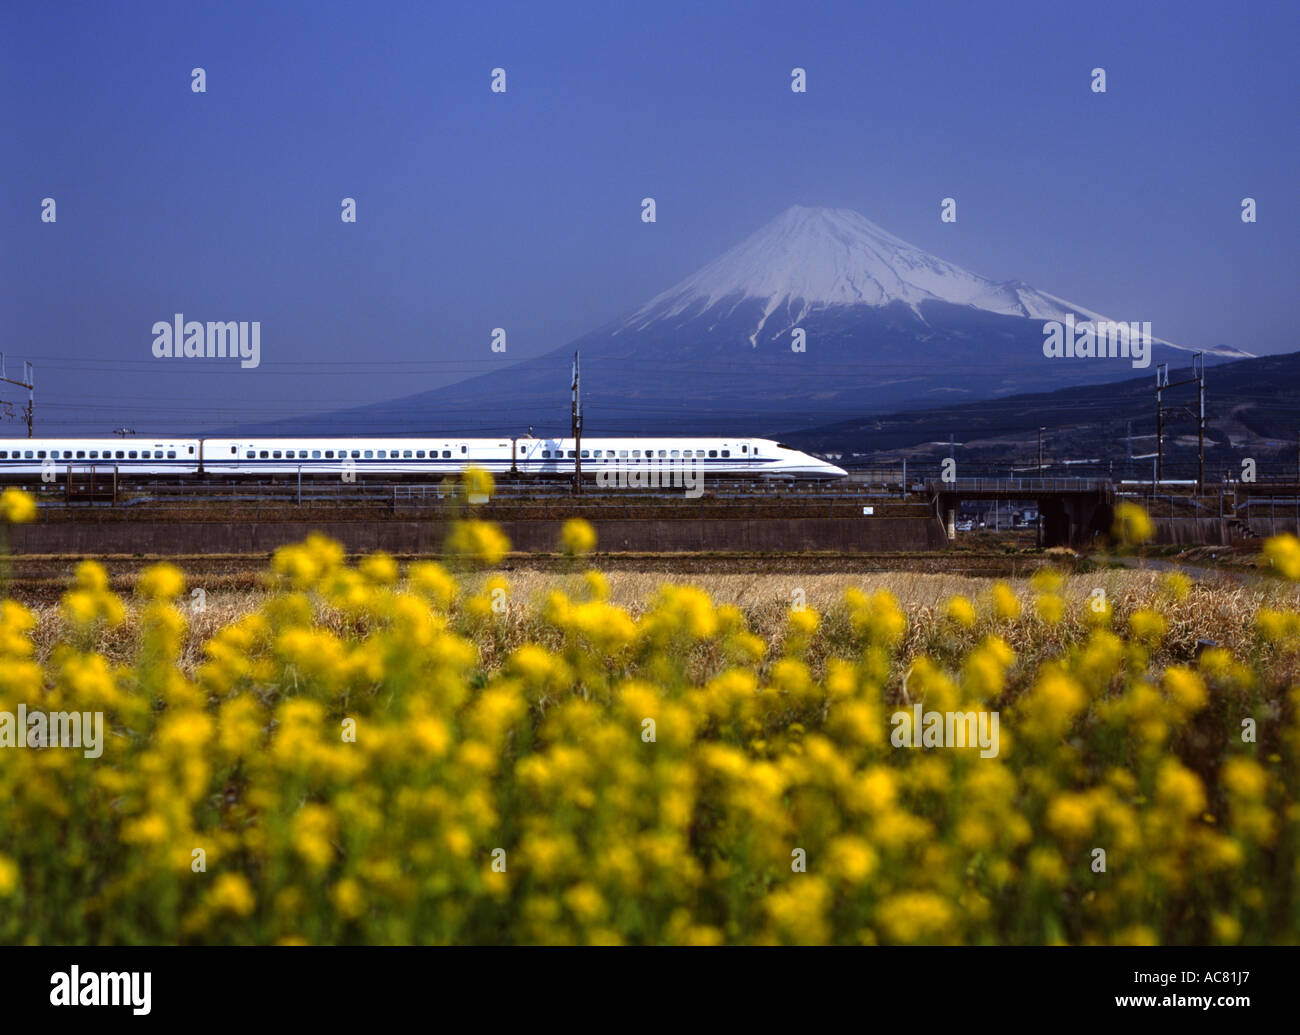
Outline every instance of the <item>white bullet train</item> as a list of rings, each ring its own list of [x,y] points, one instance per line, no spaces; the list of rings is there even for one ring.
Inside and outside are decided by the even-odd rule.
[[[401,438],[317,437],[286,438],[126,439],[0,439],[0,479],[12,481],[79,473],[117,469],[119,476],[232,478],[302,476],[379,475],[387,477],[456,474],[473,465],[502,476],[571,477],[577,460],[574,440],[567,438],[463,438],[441,437]],[[847,477],[843,468],[767,439],[696,437],[585,437],[580,441],[583,476],[655,471],[693,470],[705,477],[741,477],[798,480],[826,480]]]

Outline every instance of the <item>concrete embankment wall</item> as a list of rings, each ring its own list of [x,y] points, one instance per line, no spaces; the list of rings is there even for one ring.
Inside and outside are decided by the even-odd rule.
[[[145,555],[266,553],[318,531],[339,541],[351,552],[438,553],[449,529],[444,521],[394,519],[385,520],[267,521],[129,521],[61,520],[18,526],[11,530],[11,548],[15,554],[140,554]],[[652,519],[592,518],[601,551],[658,552],[704,551],[773,552],[835,551],[842,552],[916,551],[948,546],[935,519],[916,516],[864,516],[821,518]],[[502,520],[498,522],[516,550],[528,552],[555,552],[563,520]]]
[[[1155,529],[1155,542],[1159,544],[1186,545],[1226,545],[1235,539],[1267,537],[1284,533],[1300,534],[1300,524],[1293,516],[1279,516],[1275,518],[1265,517],[1254,517],[1233,527],[1225,519],[1211,518],[1153,518]]]
[[[1231,539],[1226,520],[1215,518],[1153,518],[1156,544],[1187,545],[1227,545]]]

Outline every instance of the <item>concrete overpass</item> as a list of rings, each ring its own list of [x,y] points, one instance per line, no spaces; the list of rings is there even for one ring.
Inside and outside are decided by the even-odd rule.
[[[949,541],[955,538],[956,513],[961,502],[971,500],[1036,501],[1042,524],[1044,546],[1086,546],[1098,535],[1108,533],[1113,523],[1115,488],[1109,480],[1076,478],[1017,479],[973,478],[972,479],[932,480],[925,483],[937,519]]]

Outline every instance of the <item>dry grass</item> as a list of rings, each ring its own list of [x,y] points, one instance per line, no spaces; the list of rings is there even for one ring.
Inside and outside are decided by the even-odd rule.
[[[839,641],[848,637],[842,601],[845,590],[855,587],[869,594],[884,589],[897,596],[908,617],[908,634],[898,659],[902,666],[922,652],[934,652],[939,640],[958,648],[968,647],[994,626],[991,617],[983,618],[974,630],[956,631],[943,618],[946,602],[956,594],[982,602],[997,579],[980,577],[902,572],[844,575],[813,573],[732,573],[677,575],[666,566],[662,571],[608,571],[610,601],[638,616],[665,582],[703,587],[718,605],[734,605],[743,612],[751,629],[768,643],[771,654],[779,652],[790,607],[797,594],[825,617],[808,659],[819,672],[826,657],[841,653]],[[1022,601],[1022,617],[995,626],[1026,663],[1085,637],[1088,597],[1098,588],[1104,589],[1120,626],[1132,611],[1157,605],[1169,621],[1169,636],[1153,661],[1157,666],[1192,659],[1199,640],[1211,640],[1243,658],[1259,648],[1251,624],[1259,607],[1300,607],[1300,588],[1263,579],[1247,584],[1219,577],[1196,583],[1184,601],[1171,600],[1163,585],[1163,574],[1153,571],[1116,569],[1066,577],[1061,594],[1068,604],[1064,620],[1054,626],[1036,617],[1029,579],[1005,579]],[[491,672],[518,645],[533,639],[552,645],[536,614],[541,601],[554,588],[580,594],[581,578],[552,570],[519,568],[509,573],[511,608],[486,635],[478,622],[461,629],[479,645],[484,671]],[[201,660],[202,645],[215,631],[259,608],[269,598],[267,589],[224,588],[205,584],[206,608],[183,607],[190,622],[180,666],[189,674]],[[39,621],[34,637],[41,663],[64,634],[64,625],[56,603],[34,604]],[[130,662],[135,652],[133,600],[123,627],[103,635],[96,647],[115,661]],[[342,616],[322,607],[317,616],[322,625],[339,633],[356,632]],[[471,577],[467,589],[480,580]]]

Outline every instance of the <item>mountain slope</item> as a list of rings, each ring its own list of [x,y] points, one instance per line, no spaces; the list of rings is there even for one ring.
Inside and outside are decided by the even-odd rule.
[[[731,249],[627,316],[546,355],[450,386],[373,406],[241,430],[280,431],[519,433],[531,425],[540,433],[567,429],[571,354],[581,350],[586,427],[589,433],[662,431],[764,433],[825,424],[837,418],[1120,379],[1138,373],[1128,358],[1049,358],[1043,355],[1044,321],[1105,317],[1018,281],[994,282],[920,250],[849,210],[794,206]],[[1156,338],[1150,363],[1185,360],[1187,351]],[[1220,346],[1209,351],[1223,358],[1247,354]]]

